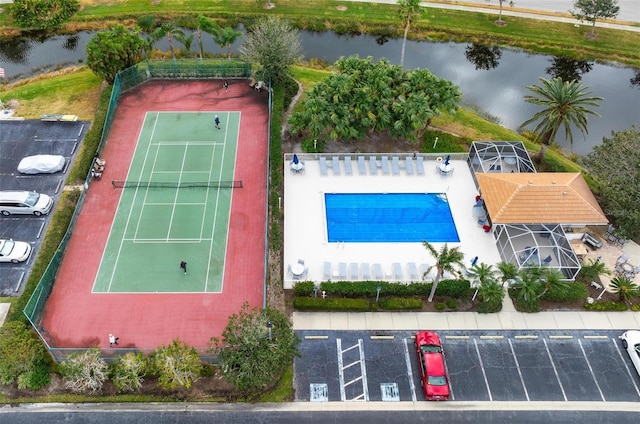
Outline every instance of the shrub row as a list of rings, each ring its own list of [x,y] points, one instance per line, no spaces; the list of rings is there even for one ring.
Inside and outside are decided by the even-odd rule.
[[[386,297],[392,296],[409,297],[424,297],[429,295],[432,285],[431,283],[421,283],[401,284],[382,281],[339,281],[335,282],[324,282],[319,285],[319,292],[325,291],[329,296],[335,296],[352,298],[367,297],[374,297],[377,293],[377,287],[381,288],[380,293]],[[470,293],[470,283],[466,280],[442,280],[439,284],[436,290],[436,295],[444,297],[461,298],[468,296]],[[312,296],[314,289],[314,283],[309,281],[297,282],[293,289],[294,296],[301,297]]]
[[[378,306],[380,309],[387,310],[421,310],[424,301],[420,298],[408,298],[390,297],[388,298],[384,298],[379,300]]]
[[[319,311],[325,310],[338,311],[365,312],[370,310],[370,302],[366,299],[335,299],[327,298],[327,299],[308,297],[294,297],[293,304],[294,308],[298,310]]]
[[[591,311],[625,311],[629,308],[626,304],[613,301],[606,302],[599,302],[591,304],[585,303],[584,308]]]

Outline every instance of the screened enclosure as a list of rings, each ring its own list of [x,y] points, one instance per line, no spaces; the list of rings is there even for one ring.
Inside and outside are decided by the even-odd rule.
[[[557,269],[563,275],[565,280],[574,281],[581,267],[579,260],[572,248],[561,225],[557,224],[500,224],[495,226],[494,235],[502,260],[517,265],[518,269],[524,269],[543,266]]]
[[[479,172],[484,173],[535,173],[536,169],[524,145],[520,142],[474,141],[469,151],[468,164],[475,178],[475,173]]]

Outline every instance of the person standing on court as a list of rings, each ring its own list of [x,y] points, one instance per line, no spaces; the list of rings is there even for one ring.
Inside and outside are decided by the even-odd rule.
[[[187,273],[187,262],[183,260],[180,263],[180,267],[184,272],[185,276]]]
[[[227,80],[225,80],[223,84],[224,90],[225,88],[225,93],[228,93],[228,89],[229,85]]]
[[[218,116],[219,115],[215,115],[214,119],[215,127],[218,129],[220,129],[220,120]]]
[[[118,343],[119,337],[115,337],[113,334],[109,334],[109,341],[110,347],[113,347],[114,343],[116,345],[118,345]]]

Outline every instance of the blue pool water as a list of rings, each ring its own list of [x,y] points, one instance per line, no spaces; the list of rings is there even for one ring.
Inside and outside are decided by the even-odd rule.
[[[459,242],[459,238],[445,194],[429,193],[388,193],[384,194],[358,193],[325,194],[328,242],[420,242],[424,241],[435,242]]]

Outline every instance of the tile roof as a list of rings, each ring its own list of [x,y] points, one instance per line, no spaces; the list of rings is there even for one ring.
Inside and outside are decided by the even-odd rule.
[[[579,224],[604,225],[608,223],[607,219],[588,186],[580,173],[477,173],[476,178],[488,212],[493,224],[518,224],[541,223]]]

